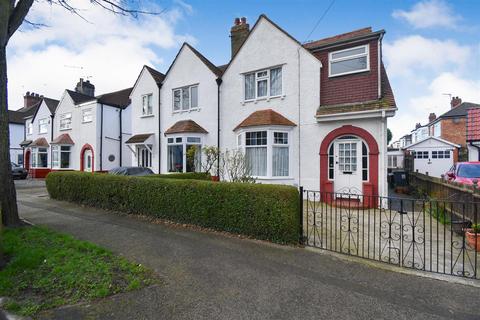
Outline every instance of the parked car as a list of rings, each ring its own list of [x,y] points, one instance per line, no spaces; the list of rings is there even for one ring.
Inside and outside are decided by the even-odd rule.
[[[473,185],[475,179],[480,185],[480,161],[475,162],[460,162],[455,165],[447,172],[445,176],[448,181],[453,181],[455,182],[469,185]]]
[[[15,178],[22,179],[26,179],[28,172],[26,169],[21,166],[17,164],[12,162],[11,165],[11,169],[14,180]]]
[[[107,173],[114,175],[135,176],[140,176],[153,175],[154,173],[150,168],[138,167],[119,167],[112,169]]]

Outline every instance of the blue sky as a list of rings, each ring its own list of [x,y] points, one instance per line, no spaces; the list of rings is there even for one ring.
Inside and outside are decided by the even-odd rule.
[[[166,9],[164,14],[133,19],[114,16],[92,6],[86,0],[72,0],[82,11],[88,23],[45,2],[35,2],[28,19],[44,23],[50,27],[39,29],[23,28],[11,41],[8,48],[10,87],[9,93],[10,109],[21,107],[23,93],[31,90],[59,100],[65,88],[72,88],[80,76],[88,78],[96,85],[98,94],[131,86],[143,64],[150,64],[162,72],[167,69],[183,41],[188,41],[215,64],[227,63],[230,56],[229,31],[235,17],[245,16],[252,26],[262,12],[300,41],[313,40],[369,26],[375,30],[384,29],[388,32],[384,39],[384,59],[399,109],[397,116],[389,121],[395,139],[411,130],[416,122],[425,123],[430,112],[434,112],[438,115],[449,109],[449,99],[446,93],[460,96],[465,101],[480,102],[480,23],[478,19],[480,1],[458,1],[450,2],[439,0],[413,1],[358,1],[336,0],[311,36],[307,37],[331,1],[199,1],[175,0],[141,3],[145,8],[157,11]]]

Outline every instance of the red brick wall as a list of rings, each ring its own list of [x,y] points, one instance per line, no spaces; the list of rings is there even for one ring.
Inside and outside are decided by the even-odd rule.
[[[375,100],[378,99],[378,40],[366,41],[368,42],[354,44],[333,49],[328,49],[324,51],[314,52],[314,55],[321,60],[322,64],[320,92],[321,105],[332,105],[358,102]],[[370,71],[360,73],[334,77],[329,77],[329,68],[328,57],[330,52],[366,44],[369,43],[370,57]]]
[[[466,146],[466,118],[457,118],[456,121],[453,119],[441,119],[441,138],[450,142],[458,144],[464,147]]]

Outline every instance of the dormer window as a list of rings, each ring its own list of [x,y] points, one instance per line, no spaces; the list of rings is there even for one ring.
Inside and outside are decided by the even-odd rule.
[[[274,97],[282,95],[282,67],[274,67],[276,68],[267,69],[245,74],[244,77],[244,96],[245,100],[253,100],[263,98]]]
[[[329,53],[329,76],[331,77],[344,75],[362,72],[369,71],[369,45],[363,45],[357,47],[341,50]]]

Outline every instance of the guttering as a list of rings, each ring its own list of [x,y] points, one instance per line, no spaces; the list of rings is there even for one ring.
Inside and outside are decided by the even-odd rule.
[[[103,106],[104,106],[102,102],[100,105],[101,106],[100,123],[100,139],[99,156],[100,160],[99,171],[103,171]]]
[[[217,177],[221,176],[220,175],[220,125],[220,87],[223,81],[220,77],[216,79],[217,87]]]
[[[364,42],[369,40],[373,40],[377,38],[381,35],[385,33],[385,30],[379,30],[381,31],[374,32],[356,37],[332,42],[313,47],[308,47],[308,43],[304,44],[305,48],[306,49],[313,53],[319,51],[323,51],[323,50],[332,48],[342,46],[346,44],[354,44],[360,42]]]
[[[158,173],[161,174],[161,127],[161,118],[160,114],[161,108],[161,89],[163,85],[163,83],[162,83],[158,85],[158,132]],[[152,154],[153,156],[153,151]],[[138,157],[137,160],[138,162]]]
[[[122,113],[123,109],[121,108],[120,107],[119,114],[119,129],[120,133],[119,138],[119,165],[121,168],[122,164],[122,142],[123,138],[122,125]]]
[[[51,135],[51,141],[53,141],[54,133],[53,134],[54,124],[54,114],[52,114],[50,115],[51,119],[51,132],[50,137]],[[50,168],[53,168],[53,161],[52,163],[53,157],[53,151],[51,146],[50,149]]]

